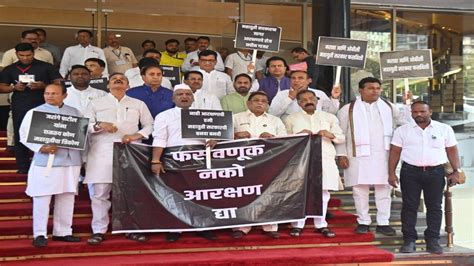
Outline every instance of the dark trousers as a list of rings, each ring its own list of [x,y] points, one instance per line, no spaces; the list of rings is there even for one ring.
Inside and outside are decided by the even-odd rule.
[[[14,134],[15,152],[16,162],[18,169],[24,171],[28,171],[30,164],[30,158],[29,149],[20,142],[19,130],[24,117],[29,110],[25,110],[12,108],[12,118],[13,120]]]
[[[402,193],[402,200],[403,200],[401,216],[403,237],[405,241],[410,241],[414,242],[418,239],[416,230],[417,214],[421,193],[423,191],[425,205],[427,210],[426,220],[427,222],[427,228],[424,233],[425,241],[437,241],[440,237],[440,230],[442,219],[442,203],[445,180],[444,168],[442,166],[426,169],[415,167],[403,162],[400,175],[400,182]]]
[[[0,106],[0,130],[3,131],[7,130],[7,126],[9,115],[10,110],[10,106],[8,105],[4,106]]]

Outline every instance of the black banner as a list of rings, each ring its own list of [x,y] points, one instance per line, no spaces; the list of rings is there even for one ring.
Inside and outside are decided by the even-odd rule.
[[[211,151],[212,159],[212,169],[205,169],[206,152],[203,145],[194,145],[166,148],[161,160],[167,173],[157,176],[152,173],[150,162],[152,147],[140,144],[129,144],[115,143],[114,149],[112,233],[142,232],[197,231],[201,230],[289,222],[308,217],[318,216],[322,214],[322,182],[321,141],[319,135],[266,139],[257,139],[220,143]]]
[[[107,85],[108,81],[107,78],[100,78],[98,79],[91,79],[89,85],[94,88],[108,92],[109,92]],[[61,83],[63,87],[67,88],[71,86],[72,86],[72,82],[69,80],[62,80]]]
[[[367,45],[367,41],[345,38],[325,37],[321,36],[319,39],[317,52],[316,57],[316,64],[321,65],[325,65],[347,67],[359,68],[363,69],[365,65],[366,57]]]
[[[279,52],[279,49],[281,37],[281,27],[261,25],[242,23],[238,23],[236,32],[235,43],[235,48],[249,49],[266,51],[273,52]]]
[[[87,131],[89,120],[88,118],[79,117],[67,115],[35,111],[33,111],[31,123],[27,140],[28,143],[47,144],[53,144],[59,147],[78,149],[83,150],[85,147]]]
[[[181,83],[180,80],[180,68],[178,67],[172,66],[160,65],[163,71],[163,77],[166,77],[171,83],[173,87],[176,85]]]
[[[232,111],[203,110],[199,109],[182,109],[181,114],[182,138],[203,139],[212,139],[229,140],[234,138],[233,134],[233,122]]]
[[[433,77],[432,56],[431,49],[422,49],[418,50],[407,50],[403,51],[381,52],[379,53],[380,57],[380,72],[382,80],[388,80],[410,78],[416,78]]]

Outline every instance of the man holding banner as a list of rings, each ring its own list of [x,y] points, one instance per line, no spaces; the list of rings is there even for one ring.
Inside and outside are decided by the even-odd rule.
[[[192,105],[194,101],[193,92],[189,86],[185,84],[179,84],[174,87],[173,96],[173,102],[175,103],[176,107],[163,112],[157,115],[154,122],[153,139],[153,152],[151,164],[151,169],[154,174],[158,175],[165,172],[161,161],[161,157],[165,148],[168,147],[198,144],[205,144],[204,140],[194,139],[185,139],[182,137],[181,114],[181,109],[189,109]],[[212,231],[203,231],[198,233],[198,236],[211,240],[218,239]],[[181,233],[177,232],[169,232],[166,237],[167,241],[174,242],[180,238]],[[214,146],[216,143],[212,140],[209,145]]]
[[[75,242],[79,242],[80,238],[72,235],[72,227],[75,195],[77,191],[79,175],[82,162],[80,149],[61,148],[53,144],[38,144],[28,142],[28,137],[32,120],[33,112],[43,112],[80,117],[82,116],[78,110],[63,103],[67,95],[66,90],[59,85],[55,85],[51,84],[46,87],[44,94],[45,104],[39,106],[27,112],[20,128],[20,141],[31,150],[35,152],[31,166],[28,175],[26,194],[33,198],[33,246],[38,247],[47,247],[47,227],[50,209],[51,196],[55,196],[54,204],[53,227],[53,241]],[[50,158],[53,158],[52,165],[49,165]]]
[[[283,123],[279,118],[267,113],[268,105],[268,96],[262,91],[256,91],[258,92],[251,93],[248,99],[247,104],[248,110],[234,115],[234,133],[235,139],[254,138],[269,138],[283,136],[287,135],[285,127]],[[278,229],[278,224],[269,224],[267,225],[263,225],[262,228],[266,235],[272,238],[279,238]],[[232,237],[235,238],[241,238],[251,230],[250,226],[243,227],[235,228],[234,227]]]
[[[125,94],[128,87],[128,79],[122,74],[112,74],[109,79],[108,87],[110,91],[108,95],[93,100],[85,114],[90,120],[89,131],[91,133],[90,142],[90,148],[88,152],[88,162],[86,166],[86,176],[83,183],[88,184],[93,216],[92,221],[93,236],[87,242],[91,245],[98,245],[105,240],[105,234],[108,228],[109,222],[109,210],[111,206],[110,197],[112,188],[113,152],[113,143],[118,140],[126,144],[148,138],[152,131],[153,125],[153,119],[145,103],[137,99],[131,98]],[[126,237],[132,240],[143,242],[147,240],[146,236],[139,234],[128,234]]]
[[[396,231],[389,225],[391,202],[391,188],[388,182],[388,153],[394,127],[402,122],[398,110],[392,104],[380,97],[382,90],[380,80],[368,76],[359,82],[359,88],[360,96],[354,101],[342,107],[338,114],[341,127],[346,137],[346,144],[340,144],[336,145],[338,163],[340,167],[344,169],[344,175],[345,185],[352,187],[357,216],[358,225],[355,232],[359,234],[369,233],[369,227],[372,221],[369,212],[369,197],[370,187],[374,186],[377,211],[377,225],[376,232],[391,236],[395,235]]]
[[[315,93],[310,90],[303,90],[298,93],[296,97],[299,106],[303,110],[289,115],[285,121],[286,126],[289,134],[294,134],[303,133],[320,135],[322,139],[322,163],[323,167],[322,208],[322,216],[314,219],[314,224],[316,232],[323,234],[325,237],[332,238],[337,235],[327,227],[328,225],[325,218],[330,197],[329,190],[338,190],[339,186],[339,171],[335,162],[335,158],[336,152],[334,144],[341,144],[345,142],[345,138],[336,116],[323,111],[318,111],[316,108],[318,101]],[[301,234],[305,224],[305,220],[292,223],[293,228],[290,233],[293,236],[298,236]]]

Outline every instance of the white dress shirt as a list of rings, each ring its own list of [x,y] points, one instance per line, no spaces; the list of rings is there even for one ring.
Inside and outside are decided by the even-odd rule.
[[[229,94],[235,91],[232,81],[230,78],[230,76],[222,72],[216,71],[218,70],[213,70],[209,73],[201,69],[198,70],[203,74],[203,85],[201,89],[209,93],[214,95],[220,99]]]
[[[105,91],[96,89],[90,86],[86,89],[81,91],[81,90],[76,89],[73,85],[67,88],[67,96],[64,101],[64,104],[71,106],[79,110],[83,114],[84,114],[88,106],[93,99],[99,98],[108,94]]]
[[[323,190],[338,190],[339,186],[339,171],[335,162],[336,151],[334,145],[335,143],[340,144],[345,142],[345,137],[342,130],[339,125],[339,121],[335,115],[322,111],[317,111],[311,115],[303,111],[301,111],[289,115],[284,121],[289,134],[295,134],[305,129],[309,130],[314,134],[315,134],[322,130],[326,130],[332,133],[335,137],[334,139],[322,138],[322,144],[321,149],[322,149],[323,181]]]
[[[128,69],[124,74],[127,78],[129,81],[129,88],[133,88],[136,87],[141,86],[145,83],[144,82],[140,73],[140,71],[139,67],[135,67],[135,68]],[[164,77],[163,76],[161,86],[167,89],[172,90],[173,90],[173,87],[171,83],[168,78]]]
[[[214,95],[202,90],[201,88],[194,93],[194,101],[190,109],[197,109],[218,110],[222,110],[222,108],[219,99]]]
[[[252,138],[258,138],[263,133],[269,133],[275,136],[286,136],[287,132],[285,126],[280,118],[267,113],[266,112],[259,116],[255,116],[255,114],[248,110],[247,111],[238,113],[233,115],[234,125],[234,133],[239,132],[248,131],[251,135]]]
[[[283,121],[289,115],[303,110],[301,108],[297,103],[297,99],[292,100],[288,95],[291,89],[288,90],[279,91],[273,99],[268,112],[274,115],[280,117]],[[339,101],[335,99],[330,99],[323,91],[315,89],[307,88],[314,92],[319,99],[317,105],[317,110],[324,111],[329,113],[336,114],[338,110],[339,106]]]
[[[402,148],[401,155],[401,160],[411,165],[418,166],[435,166],[446,163],[448,160],[445,148],[457,145],[457,143],[453,129],[448,125],[432,120],[431,123],[424,130],[418,126],[415,122],[403,125],[395,130],[391,144]]]
[[[198,56],[200,52],[201,51],[197,50],[190,53],[188,53],[186,57],[182,66],[181,67],[183,72],[194,71],[196,71],[200,69],[199,65],[193,66],[192,65],[193,62],[198,62],[199,58],[199,56]],[[223,60],[219,53],[215,52],[217,53],[217,62],[215,66],[215,69],[222,72],[225,69]]]
[[[146,139],[152,133],[153,127],[153,119],[147,107],[143,101],[126,96],[126,95],[119,101],[110,93],[105,96],[92,100],[84,116],[89,118],[90,146],[87,157],[88,161],[86,169],[86,176],[83,183],[112,183],[113,147],[115,141],[120,141],[124,135],[131,135],[137,133],[141,134]],[[114,133],[109,133],[103,130],[95,131],[94,124],[99,121],[112,123],[119,129]],[[139,129],[139,124],[141,124],[142,129]]]
[[[158,114],[155,118],[153,134],[153,147],[160,147],[164,148],[169,147],[187,145],[194,145],[205,144],[205,140],[195,139],[186,139],[182,138],[181,125],[181,112],[182,108],[174,107]]]
[[[66,76],[73,65],[84,65],[85,60],[89,58],[98,58],[102,60],[106,63],[107,62],[104,54],[103,50],[97,47],[90,45],[84,47],[78,43],[78,45],[67,47],[63,55],[60,66],[60,73],[63,77],[67,77]],[[107,63],[103,73],[108,74]]]
[[[232,80],[235,80],[235,76],[242,73],[248,74],[248,68],[247,70],[248,65],[252,62],[252,54],[250,53],[246,56],[242,53],[239,51],[235,52],[237,53],[233,53],[227,56],[225,63],[225,68],[228,68],[232,70]]]

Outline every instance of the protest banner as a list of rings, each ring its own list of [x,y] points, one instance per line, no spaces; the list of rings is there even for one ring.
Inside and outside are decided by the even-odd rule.
[[[114,143],[114,150],[112,213],[112,233],[196,231],[289,222],[309,217],[322,216],[322,172],[321,139],[318,135],[280,138],[243,140],[220,143],[211,151],[214,164],[212,170],[204,167],[205,154],[204,145],[189,145],[166,148],[161,159],[164,168],[167,172],[156,176],[151,170],[150,160],[153,148],[147,145]]]
[[[59,147],[83,150],[85,147],[89,119],[87,118],[44,112],[34,111],[32,115],[31,125],[27,139],[27,142],[41,144],[51,144]]]
[[[166,77],[171,83],[173,87],[176,85],[181,83],[180,80],[180,75],[181,75],[179,67],[171,66],[161,65],[161,67],[163,71],[163,77]]]
[[[367,47],[367,41],[361,40],[357,40],[346,38],[325,37],[321,36],[319,38],[316,56],[316,64],[321,65],[337,66],[336,71],[336,76],[334,84],[340,83],[341,68],[344,67],[358,68],[363,69],[365,66]]]
[[[213,139],[230,140],[234,138],[233,133],[233,123],[232,112],[228,111],[205,110],[195,109],[182,109],[181,112],[182,138],[205,139]]]
[[[409,50],[401,51],[381,52],[379,53],[380,59],[380,72],[382,80],[404,79],[404,92],[407,104],[410,104],[407,94],[409,90],[409,78],[416,78],[433,77],[432,53],[431,49],[420,49],[418,50]]]
[[[270,26],[245,23],[237,23],[235,42],[234,48],[249,49],[253,50],[252,56],[252,60],[253,66],[255,66],[257,53],[258,50],[266,51],[271,52],[279,52],[280,43],[281,39],[281,34],[282,30],[281,27]]]

